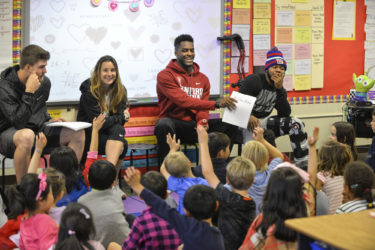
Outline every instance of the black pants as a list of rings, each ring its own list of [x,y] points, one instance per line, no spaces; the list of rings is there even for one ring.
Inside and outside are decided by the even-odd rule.
[[[125,156],[127,152],[128,147],[128,143],[124,137],[125,135],[125,130],[123,126],[118,124],[114,124],[114,125],[110,127],[105,129],[101,129],[99,132],[98,145],[98,155],[102,155],[106,153],[105,151],[106,145],[107,140],[114,140],[121,141],[123,144],[123,150],[120,155],[118,159],[123,159]],[[84,152],[82,158],[81,163],[83,166],[85,162],[87,157],[87,153],[89,150],[90,145],[91,141],[92,127],[85,129],[85,134],[86,136]]]
[[[197,123],[194,121],[184,121],[166,117],[165,118],[159,119],[155,127],[154,133],[156,136],[158,141],[159,153],[160,162],[162,163],[165,157],[169,151],[169,146],[166,142],[166,136],[169,132],[171,135],[176,134],[176,138],[180,140],[182,144],[193,144],[198,142],[196,128]],[[208,132],[221,132],[227,134],[231,140],[231,149],[233,144],[233,143],[237,141],[242,142],[242,137],[239,132],[238,127],[224,122],[220,119],[212,119],[208,120],[209,128]],[[241,138],[237,139],[239,135]]]

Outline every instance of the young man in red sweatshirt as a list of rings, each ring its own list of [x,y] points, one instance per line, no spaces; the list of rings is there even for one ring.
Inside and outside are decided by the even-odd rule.
[[[226,97],[217,102],[209,100],[210,92],[210,85],[208,77],[199,71],[199,65],[193,61],[195,56],[193,39],[190,35],[182,34],[176,38],[174,42],[176,59],[172,59],[164,70],[160,71],[157,77],[157,87],[158,103],[160,111],[158,120],[154,132],[158,140],[159,156],[162,163],[169,150],[166,140],[166,136],[169,132],[171,135],[176,134],[182,143],[186,142],[190,143],[197,142],[197,134],[195,128],[199,125],[205,125],[209,131],[217,131],[226,133],[230,138],[235,135],[237,131],[237,127],[226,123],[222,123],[220,119],[209,120],[209,110],[226,107],[230,109],[236,109],[235,100],[229,97]]]

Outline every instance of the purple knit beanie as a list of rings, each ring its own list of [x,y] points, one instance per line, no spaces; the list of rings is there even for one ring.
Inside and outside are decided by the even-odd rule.
[[[275,65],[281,65],[285,67],[285,71],[287,68],[287,64],[283,57],[283,53],[280,51],[279,51],[277,47],[273,47],[272,49],[267,52],[267,56],[266,63],[264,69],[266,70],[272,66]]]

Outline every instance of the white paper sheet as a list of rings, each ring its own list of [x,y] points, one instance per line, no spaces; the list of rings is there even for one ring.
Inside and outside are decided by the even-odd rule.
[[[310,75],[311,73],[311,59],[307,59],[305,60],[295,60],[294,65],[295,75]]]
[[[253,49],[256,50],[269,50],[270,48],[270,35],[253,35]]]
[[[334,13],[333,28],[334,32],[333,35],[333,39],[355,39],[355,12],[356,2],[346,1],[335,1],[334,6]]]
[[[231,111],[228,109],[226,107],[223,116],[223,122],[238,126],[242,128],[247,128],[249,118],[252,110],[255,103],[256,99],[255,97],[239,93],[240,92],[233,91],[231,95],[233,99],[237,100],[236,107],[236,109]]]
[[[83,122],[50,122],[52,123],[47,123],[47,126],[55,127],[59,127],[60,126],[68,128],[73,130],[76,131],[87,128],[92,126],[92,124],[91,123]]]

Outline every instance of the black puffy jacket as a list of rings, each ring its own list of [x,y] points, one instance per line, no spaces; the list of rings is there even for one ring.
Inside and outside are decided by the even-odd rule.
[[[50,80],[45,75],[42,83],[35,93],[25,93],[25,85],[21,83],[16,72],[20,69],[19,65],[15,66],[6,69],[1,73],[0,80],[0,133],[8,128],[13,126],[17,129],[29,128],[36,132],[42,130],[45,122],[51,119],[51,118],[47,111],[46,101],[48,100],[51,86]]]
[[[99,115],[101,111],[99,104],[97,100],[91,93],[90,89],[91,83],[89,78],[81,84],[80,88],[81,94],[78,114],[77,116],[77,120],[92,123],[93,119]],[[126,98],[124,98],[117,108],[116,113],[110,112],[108,116],[106,117],[105,122],[102,127],[103,130],[113,126],[114,124],[118,124],[123,126],[125,122],[124,113],[123,115],[124,110],[128,107],[128,104]]]

